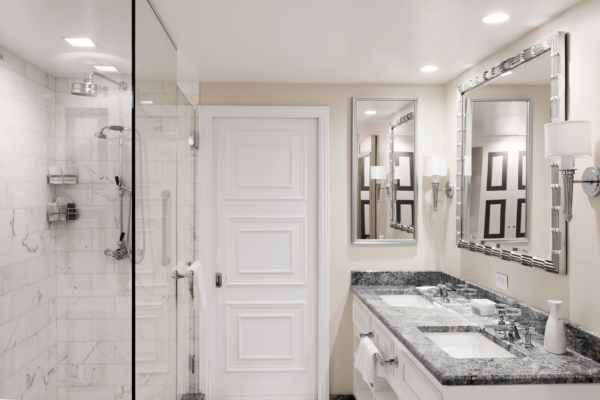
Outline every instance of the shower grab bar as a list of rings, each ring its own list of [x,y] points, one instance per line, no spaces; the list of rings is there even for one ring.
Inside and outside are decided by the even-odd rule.
[[[167,254],[167,232],[166,228],[167,222],[167,200],[170,196],[170,190],[163,190],[161,194],[162,198],[162,258],[161,260],[162,266],[169,266],[170,260]]]

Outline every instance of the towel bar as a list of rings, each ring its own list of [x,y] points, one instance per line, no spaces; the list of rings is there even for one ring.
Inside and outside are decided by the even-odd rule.
[[[375,353],[375,357],[376,357],[380,365],[383,366],[386,364],[389,364],[397,368],[398,366],[398,359],[399,358],[395,357],[392,359],[385,361],[387,360],[383,360],[379,354],[380,353]]]
[[[189,278],[189,277],[193,276],[194,272],[193,271],[189,271],[184,275],[178,274],[180,273],[176,271],[172,273],[171,277],[175,279]]]
[[[374,336],[373,332],[369,332],[367,333],[361,333],[359,334],[360,338],[369,337],[369,338],[373,338]]]

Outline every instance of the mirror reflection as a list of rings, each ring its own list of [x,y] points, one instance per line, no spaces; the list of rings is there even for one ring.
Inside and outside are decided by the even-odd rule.
[[[382,99],[354,98],[353,134],[355,175],[353,191],[354,216],[353,242],[390,243],[415,242],[415,198],[416,194],[415,169],[415,101],[402,99]]]
[[[544,156],[544,125],[551,120],[550,54],[549,52],[467,93],[467,130],[465,156],[465,233],[470,242],[520,243],[518,246],[540,257],[547,257],[549,250],[549,212],[550,164]],[[535,197],[535,208],[530,207]]]

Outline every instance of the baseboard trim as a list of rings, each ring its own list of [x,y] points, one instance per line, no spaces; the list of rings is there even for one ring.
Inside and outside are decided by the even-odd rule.
[[[330,395],[330,400],[355,400],[355,399],[354,395]]]

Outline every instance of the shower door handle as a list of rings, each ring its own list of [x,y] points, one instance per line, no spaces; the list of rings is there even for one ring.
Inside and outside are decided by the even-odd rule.
[[[221,273],[217,273],[216,276],[216,287],[218,288],[222,287],[222,275]]]
[[[162,198],[162,257],[161,262],[162,266],[169,266],[170,260],[167,254],[167,228],[166,230],[167,222],[167,200],[170,196],[170,191],[164,189],[161,194]]]

